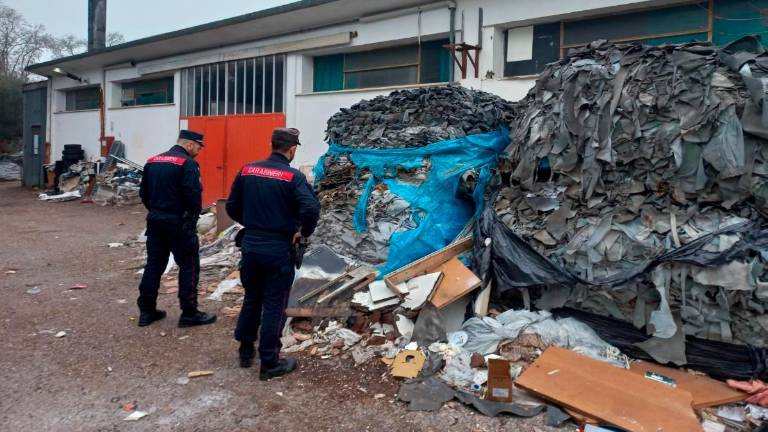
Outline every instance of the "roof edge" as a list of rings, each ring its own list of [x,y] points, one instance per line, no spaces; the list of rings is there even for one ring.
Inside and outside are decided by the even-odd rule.
[[[171,39],[196,33],[196,32],[205,31],[258,19],[331,3],[339,0],[301,0],[283,5],[257,11],[246,14],[181,29],[135,40],[101,49],[89,51],[71,56],[63,57],[56,59],[27,66],[25,71],[34,73],[34,70],[70,61],[77,60],[97,55],[116,51]]]

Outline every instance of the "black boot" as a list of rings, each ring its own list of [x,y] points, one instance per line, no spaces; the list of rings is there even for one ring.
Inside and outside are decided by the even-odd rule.
[[[147,312],[141,312],[139,317],[138,326],[142,327],[147,326],[166,317],[166,312],[162,310],[155,309],[155,310]]]
[[[260,380],[264,381],[285,375],[295,370],[298,366],[297,361],[293,358],[287,358],[283,359],[279,359],[277,365],[270,368],[266,368],[262,366],[260,373]]]
[[[241,342],[239,349],[240,367],[245,368],[249,368],[252,366],[255,355],[255,350],[253,342]]]
[[[216,316],[217,315],[200,311],[196,311],[188,313],[182,313],[178,323],[178,327],[188,327],[211,324],[216,321]]]

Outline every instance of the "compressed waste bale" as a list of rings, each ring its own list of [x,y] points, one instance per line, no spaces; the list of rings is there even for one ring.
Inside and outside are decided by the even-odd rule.
[[[401,233],[415,228],[424,216],[423,209],[413,209],[410,202],[402,198],[385,183],[390,179],[402,184],[417,187],[427,181],[438,156],[428,154],[404,156],[395,163],[384,166],[381,172],[356,166],[350,152],[328,152],[316,165],[316,187],[322,207],[321,217],[315,236],[315,241],[329,246],[339,253],[372,265],[382,264],[388,259],[390,238],[395,233]],[[329,145],[355,150],[418,150],[439,142],[498,131],[507,125],[512,104],[494,95],[457,86],[449,85],[395,91],[388,95],[362,101],[335,114],[328,120],[327,139]],[[489,149],[478,144],[478,155],[487,153]],[[453,181],[453,173],[441,174],[448,181]],[[369,160],[377,158],[372,154],[365,154]],[[356,213],[360,204],[365,207]]]
[[[768,210],[768,125],[761,122],[762,95],[749,89],[751,80],[763,85],[768,67],[765,51],[756,40],[746,39],[721,49],[706,43],[653,46],[599,42],[571,51],[565,59],[547,66],[526,98],[520,102],[511,125],[511,141],[502,178],[509,180],[496,197],[495,211],[501,221],[546,257],[586,283],[550,288],[544,293],[585,309],[633,322],[639,329],[647,325],[651,335],[670,340],[677,330],[672,311],[680,312],[685,333],[705,338],[765,345],[768,340],[768,286],[763,251],[753,250],[708,267],[679,262],[662,265],[618,289],[589,286],[630,274],[656,257],[724,227],[751,221],[761,224],[761,214]],[[752,230],[744,230],[716,236],[702,249],[713,254],[726,254]]]

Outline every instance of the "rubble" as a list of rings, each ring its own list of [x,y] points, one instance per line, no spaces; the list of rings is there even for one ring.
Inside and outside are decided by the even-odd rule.
[[[0,181],[16,181],[21,180],[23,156],[21,152],[14,154],[0,154]]]
[[[395,91],[388,95],[362,101],[348,108],[343,108],[329,120],[325,141],[343,146],[357,148],[401,148],[422,147],[436,142],[489,132],[505,126],[506,116],[512,109],[512,104],[492,94],[476,91],[460,86],[451,86],[428,87]]]
[[[660,339],[669,340],[679,329],[672,312],[679,310],[683,333],[709,339],[766,346],[768,333],[763,325],[766,308],[766,271],[757,228],[766,209],[768,150],[763,124],[753,118],[762,100],[749,89],[765,75],[764,49],[750,38],[721,49],[702,43],[654,46],[595,42],[548,66],[519,108],[511,125],[511,141],[502,170],[510,180],[499,192],[494,204],[498,219],[555,266],[546,271],[550,280],[534,284],[548,286],[537,304],[545,308],[569,305],[629,321]],[[502,282],[501,291],[514,288]],[[745,47],[753,50],[732,54]],[[666,265],[659,257],[670,257]]]
[[[483,170],[495,162],[496,156],[508,142],[503,132],[511,105],[494,95],[457,86],[446,86],[403,90],[356,104],[335,114],[328,122],[327,139],[330,147],[328,153],[319,160],[315,168],[315,182],[322,208],[322,214],[315,236],[316,241],[332,248],[336,252],[369,265],[389,265],[387,272],[429,253],[453,239],[468,221],[475,209],[472,204],[473,188],[463,187],[469,202],[455,195],[465,173],[473,172],[475,182],[483,183],[491,173]],[[421,231],[431,236],[418,244],[415,239]],[[391,238],[396,238],[395,251],[391,251]],[[422,243],[430,241],[436,245],[430,247]],[[431,227],[439,224],[444,225],[435,231]],[[441,215],[433,214],[439,208]]]

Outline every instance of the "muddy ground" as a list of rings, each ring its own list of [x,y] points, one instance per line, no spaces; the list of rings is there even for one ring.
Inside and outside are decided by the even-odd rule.
[[[232,334],[235,318],[220,317],[213,326],[187,329],[176,328],[179,312],[175,295],[160,295],[159,306],[170,313],[167,319],[144,328],[137,327],[135,299],[139,277],[134,267],[139,250],[131,247],[108,248],[107,243],[132,240],[141,232],[145,212],[141,206],[112,208],[78,202],[48,203],[36,200],[36,193],[13,183],[0,183],[0,430],[7,431],[369,431],[496,431],[555,431],[542,425],[544,416],[523,420],[512,417],[487,418],[453,401],[436,413],[410,412],[394,398],[399,384],[388,377],[385,366],[377,360],[357,368],[351,359],[300,359],[300,371],[287,377],[264,383],[258,380],[258,364],[252,369],[239,369]],[[123,405],[130,403],[150,415],[135,422],[124,421]],[[213,370],[215,374],[180,384],[178,380],[194,370]],[[201,309],[217,312],[223,304],[201,300]],[[70,290],[75,284],[86,284],[86,289]],[[572,424],[559,430],[576,430]],[[54,337],[63,330],[65,337]]]

